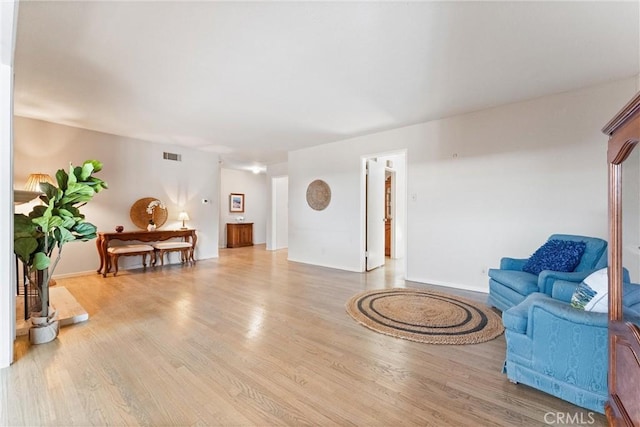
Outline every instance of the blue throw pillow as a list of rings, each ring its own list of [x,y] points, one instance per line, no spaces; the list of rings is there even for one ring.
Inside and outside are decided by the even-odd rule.
[[[544,270],[548,270],[566,272],[572,272],[577,267],[586,248],[586,243],[582,241],[576,241],[558,240],[554,239],[548,241],[535,252],[529,259],[523,268],[523,271],[537,275]]]

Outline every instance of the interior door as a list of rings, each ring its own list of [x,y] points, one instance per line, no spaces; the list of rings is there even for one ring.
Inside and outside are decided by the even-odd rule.
[[[391,176],[387,176],[385,180],[385,254],[386,258],[391,256],[391,229],[392,225],[391,206]]]
[[[366,230],[367,234],[366,239],[366,267],[367,271],[371,270],[384,265],[385,259],[385,183],[385,164],[374,159],[367,159],[367,170],[366,191],[367,199]]]

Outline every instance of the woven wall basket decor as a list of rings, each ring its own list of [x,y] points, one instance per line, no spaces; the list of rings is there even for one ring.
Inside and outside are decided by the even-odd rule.
[[[308,204],[312,209],[320,211],[325,209],[329,204],[331,200],[331,190],[328,184],[324,181],[318,179],[310,183],[307,189],[306,195],[306,199]]]
[[[157,198],[149,197],[138,199],[131,207],[130,212],[130,217],[133,223],[139,228],[146,230],[150,220],[152,220],[159,229],[166,221],[168,216],[167,209],[160,206],[153,207],[152,214],[147,213],[147,209],[152,201],[159,201]]]

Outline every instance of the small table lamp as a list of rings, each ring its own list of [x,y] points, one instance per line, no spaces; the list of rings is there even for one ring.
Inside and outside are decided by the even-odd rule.
[[[56,182],[47,174],[41,173],[33,173],[28,176],[27,182],[25,185],[25,190],[35,192],[42,192],[42,189],[40,187],[40,183],[46,182],[52,185],[57,186]]]
[[[188,213],[184,211],[181,211],[178,216],[178,220],[180,220],[182,221],[182,225],[181,229],[187,229],[186,225],[185,227],[185,222],[186,220],[190,220]]]

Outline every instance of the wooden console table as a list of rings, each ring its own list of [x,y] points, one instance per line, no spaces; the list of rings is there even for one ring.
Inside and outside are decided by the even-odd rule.
[[[253,246],[253,223],[227,223],[227,248],[231,248],[247,246]]]
[[[148,231],[142,230],[119,232],[99,232],[96,241],[96,245],[100,259],[100,263],[97,273],[107,272],[109,268],[108,261],[107,251],[110,242],[114,240],[127,241],[134,241],[149,242],[162,241],[174,238],[181,238],[185,241],[192,243],[193,250],[195,250],[197,238],[196,230],[191,229],[177,230],[160,230]]]

